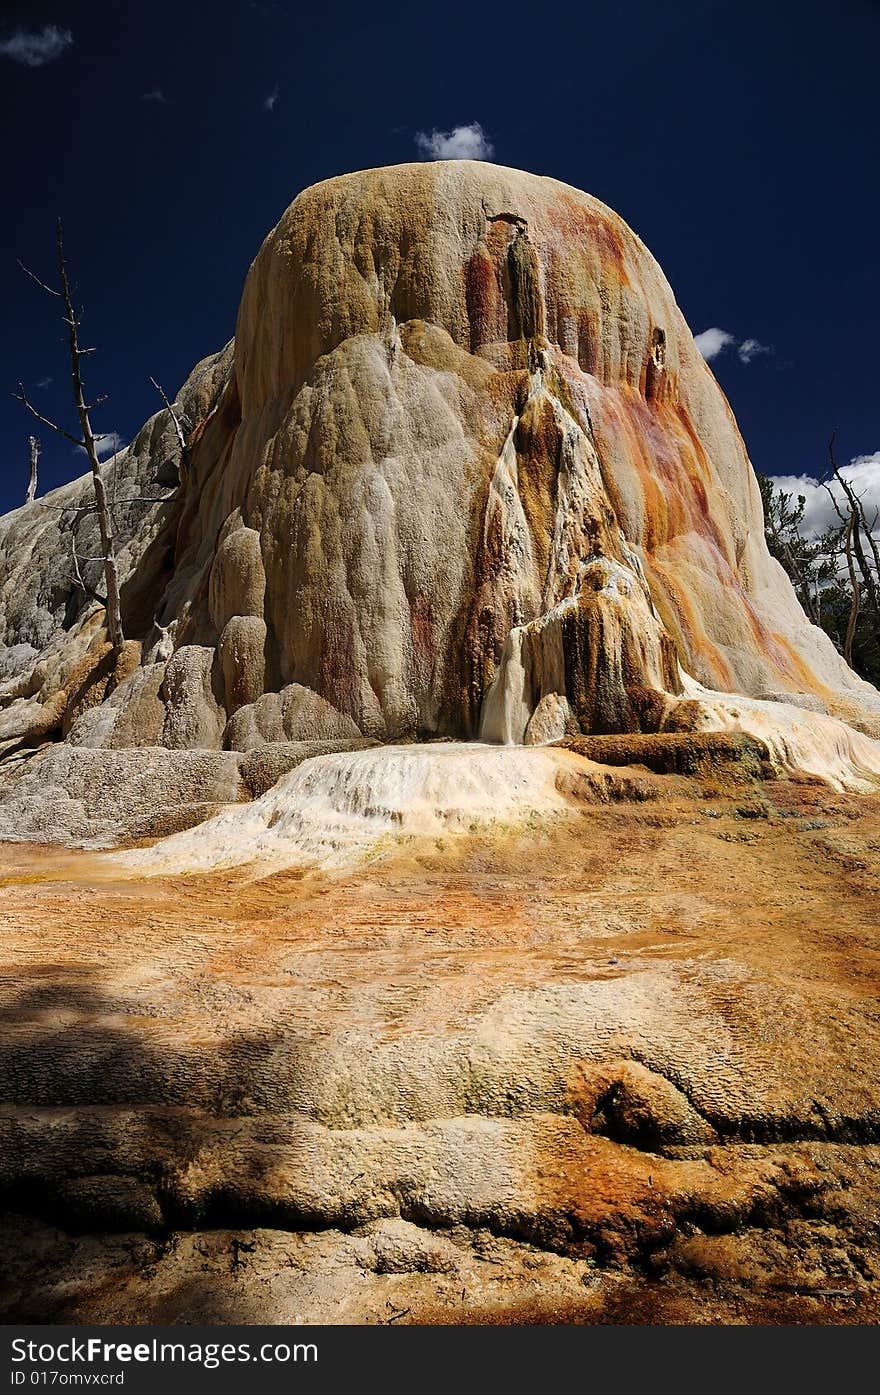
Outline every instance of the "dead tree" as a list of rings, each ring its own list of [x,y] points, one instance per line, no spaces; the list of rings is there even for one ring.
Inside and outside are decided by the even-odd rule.
[[[189,425],[186,418],[178,415],[173,404],[169,400],[163,388],[151,375],[150,382],[156,390],[169,414],[174,428],[178,443],[179,449],[178,478],[181,485],[186,481],[189,465],[189,448],[183,424]]]
[[[853,559],[853,539],[857,524],[856,513],[851,510],[847,521],[844,538],[844,544],[851,591],[851,605],[844,645],[844,657],[847,664],[852,666],[852,651],[860,607],[860,589]]]
[[[90,464],[101,544],[100,560],[103,566],[106,595],[102,600],[106,613],[108,635],[116,658],[120,657],[124,643],[118,567],[115,551],[113,525],[97,445],[100,435],[95,436],[89,413],[108,399],[104,396],[91,403],[86,403],[82,373],[82,359],[93,349],[80,347],[79,328],[81,321],[74,310],[64,251],[62,222],[59,218],[57,228],[58,291],[47,285],[26,268],[22,268],[43,290],[62,301],[64,309],[63,318],[67,331],[72,387],[81,434],[78,438],[46,417],[27,399],[22,383],[16,396],[35,418],[59,435],[85,451]],[[79,577],[80,571],[74,536],[74,567]]]
[[[834,447],[837,432],[835,431],[829,440],[829,457],[833,474],[845,496],[854,520],[853,533],[853,549],[866,594],[875,617],[875,622],[880,622],[880,549],[875,533],[877,520],[868,521],[862,499],[851,483],[842,473],[836,462]],[[866,557],[862,539],[862,534],[872,556],[871,561]]]
[[[29,436],[29,443],[30,456],[29,461],[30,470],[28,487],[26,495],[26,503],[31,503],[36,496],[37,486],[38,462],[41,449],[40,441],[35,436]]]
[[[830,484],[826,482],[824,487],[843,526],[843,550],[847,567],[851,602],[844,646],[844,658],[852,666],[852,651],[861,617],[876,641],[880,643],[880,549],[877,538],[878,515],[876,510],[872,519],[867,517],[862,496],[838,466],[834,450],[836,430],[830,438],[828,449],[833,478],[842,492],[843,500],[839,500]]]
[[[821,485],[828,495],[841,524],[839,532],[840,543],[833,553],[835,560],[842,554],[846,562],[849,582],[850,608],[842,651],[846,662],[852,667],[852,651],[861,604],[861,591],[854,561],[854,538],[857,532],[858,522],[856,512],[849,501],[845,512],[841,506],[830,485],[826,481]]]

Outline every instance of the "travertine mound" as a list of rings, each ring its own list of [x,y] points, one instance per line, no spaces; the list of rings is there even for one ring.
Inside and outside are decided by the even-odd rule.
[[[123,504],[120,533],[127,654],[121,669],[111,673],[101,608],[72,581],[68,538],[56,509],[33,504],[5,517],[0,529],[0,751],[61,737],[91,748],[248,749],[274,742],[451,736],[538,743],[584,732],[657,731],[688,682],[722,694],[794,696],[855,720],[880,711],[880,695],[850,672],[821,631],[808,623],[784,574],[765,549],[758,489],[729,406],[696,347],[661,270],[634,232],[598,201],[556,181],[472,161],[397,166],[334,178],[301,193],[266,240],[247,276],[234,345],[199,366],[178,397],[192,430],[189,466],[181,482],[167,412],[155,417],[110,468],[111,494],[167,498],[167,503]],[[43,502],[74,507],[88,499],[89,482],[77,481]],[[80,528],[80,553],[94,555],[87,519]]]

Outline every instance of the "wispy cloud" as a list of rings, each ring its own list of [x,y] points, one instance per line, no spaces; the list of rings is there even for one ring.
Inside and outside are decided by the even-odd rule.
[[[53,383],[53,379],[50,375],[37,381],[36,386],[41,389],[46,389]]]
[[[168,100],[164,92],[161,88],[155,88],[146,92],[141,95],[141,100],[145,102],[150,102],[158,104],[167,104]]]
[[[262,105],[265,112],[273,112],[279,99],[280,93],[278,86],[275,86],[265,97]]]
[[[127,444],[118,432],[113,431],[96,435],[95,439],[96,451],[99,459],[104,459],[123,449]],[[78,446],[77,451],[82,454],[86,453],[82,446]]]
[[[424,158],[431,160],[446,160],[463,159],[488,160],[493,157],[494,148],[479,122],[473,122],[469,124],[458,126],[449,131],[440,131],[435,129],[428,133],[420,131],[415,135],[415,144]]]
[[[737,352],[741,362],[747,365],[757,356],[770,353],[771,351],[770,347],[761,343],[757,339],[750,338],[741,342],[737,348]]]
[[[744,366],[750,364],[755,357],[772,352],[771,348],[754,338],[749,338],[739,341],[733,334],[719,327],[711,327],[694,336],[695,344],[705,361],[712,361],[728,348],[734,350]]]
[[[49,63],[60,57],[73,43],[72,32],[54,25],[46,25],[40,30],[29,30],[18,28],[6,39],[0,42],[0,55],[29,67],[36,68]]]
[[[774,485],[788,493],[806,498],[802,528],[808,536],[818,536],[830,526],[840,522],[827,491],[816,477],[805,475],[773,477]],[[880,511],[880,451],[855,457],[841,469],[841,473],[860,496],[869,524],[873,523],[875,511]],[[845,501],[842,488],[837,481],[832,480],[829,486],[845,513]]]

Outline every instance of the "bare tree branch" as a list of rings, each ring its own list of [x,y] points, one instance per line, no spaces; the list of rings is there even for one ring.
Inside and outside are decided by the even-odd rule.
[[[150,375],[150,381],[159,394],[171,418],[175,431],[180,449],[179,474],[180,482],[183,483],[189,468],[189,451],[182,423],[161,385]]]
[[[843,524],[847,524],[847,515],[842,511],[834,494],[827,482],[823,482],[822,487],[828,494],[836,513]]]
[[[81,505],[75,505],[71,504],[59,505],[49,503],[44,500],[35,500],[38,507],[63,513],[73,510],[84,513],[89,512],[94,512],[98,506],[94,503]]]
[[[80,568],[80,563],[76,549],[75,534],[71,530],[71,547],[73,564],[77,582],[83,591],[87,591],[87,587]]]
[[[810,617],[817,625],[819,622],[819,611],[809,585],[808,573],[795,556],[788,538],[784,535],[771,508],[766,515],[766,520],[774,539],[786,558],[790,574],[796,580],[803,603],[810,613]]]
[[[83,356],[95,352],[94,347],[80,347],[79,330],[84,313],[75,309],[65,253],[62,221],[58,219],[56,243],[59,290],[53,289],[21,263],[22,270],[43,290],[61,300],[70,362],[71,383],[82,436],[77,437],[47,417],[29,400],[22,384],[14,395],[37,421],[85,452],[91,468],[94,502],[87,504],[57,504],[35,499],[39,443],[31,437],[31,477],[27,499],[58,513],[60,526],[64,526],[64,514],[72,513],[70,527],[72,560],[76,583],[86,595],[105,607],[108,634],[117,660],[125,642],[122,621],[120,587],[112,514],[104,472],[107,462],[100,459],[102,434],[94,431],[89,414],[108,400],[106,393],[92,402],[86,401],[81,364]],[[162,387],[150,378],[171,418],[179,449],[178,473],[182,484],[187,472],[189,459],[187,439],[189,424],[169,400]],[[101,550],[98,556],[81,557],[77,550],[77,531],[79,523],[90,514],[97,514]],[[84,579],[83,566],[99,563],[103,566],[106,596],[102,596]],[[160,505],[174,497],[172,490],[168,495],[127,497],[117,501],[124,505]],[[113,495],[118,487],[117,471],[112,472]],[[116,459],[118,447],[113,450],[112,460]]]
[[[56,298],[60,298],[60,292],[47,285],[39,278],[19,259],[17,259],[18,265],[25,273],[29,277],[43,290]]]
[[[880,510],[869,505],[866,492],[836,463],[833,435],[829,444],[831,471],[823,485],[834,514],[821,534],[801,531],[806,501],[801,495],[796,501],[767,478],[758,476],[765,516],[765,536],[771,553],[785,567],[803,603],[856,673],[876,683],[880,674],[880,612],[875,599],[880,588],[877,528]],[[801,588],[808,583],[807,600]]]
[[[19,384],[19,392],[12,394],[13,398],[22,403],[35,418],[50,429],[71,442],[79,448],[85,448],[85,442],[80,438],[76,437],[40,413],[27,398],[22,384]]]
[[[168,502],[173,498],[173,491],[165,496],[138,496],[118,498],[114,497],[114,504],[120,504],[161,503]]]
[[[90,600],[103,608],[106,608],[106,598],[96,591],[85,585],[84,589]],[[79,584],[77,579],[72,573],[65,573],[65,578],[70,584],[75,585]]]
[[[880,549],[868,526],[861,498],[842,473],[836,462],[834,451],[834,445],[837,433],[836,428],[829,441],[829,457],[834,475],[844,492],[855,520],[852,535],[852,543],[854,552],[876,622],[880,622],[880,596],[877,589],[880,582]],[[877,573],[875,577],[864,553],[861,538],[862,530],[865,533],[873,558]]]
[[[103,607],[106,607],[106,598],[84,581],[80,575],[73,576],[68,574],[68,580],[79,585],[88,597]]]
[[[77,510],[71,522],[70,529],[71,548],[74,570],[78,584],[87,595],[101,604],[106,606],[106,597],[101,596],[84,578],[81,567],[82,563],[96,561],[103,564],[106,560],[103,556],[95,558],[81,558],[77,551],[76,539],[78,526],[88,510]]]

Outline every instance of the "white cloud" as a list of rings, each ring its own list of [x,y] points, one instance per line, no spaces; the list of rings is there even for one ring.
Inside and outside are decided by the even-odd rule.
[[[802,527],[808,536],[818,536],[827,528],[840,522],[827,491],[817,479],[808,475],[773,477],[773,483],[780,489],[796,497],[803,496],[806,500]],[[867,455],[857,456],[840,471],[861,498],[869,525],[873,523],[875,512],[880,510],[880,451]],[[839,482],[830,481],[831,490],[845,511],[845,499]]]
[[[706,361],[711,361],[727,347],[735,342],[734,337],[726,331],[716,327],[706,329],[706,330],[695,336],[695,343],[700,353]]]
[[[16,29],[9,38],[0,42],[0,55],[29,67],[40,67],[60,57],[65,50],[74,43],[71,32],[54,25],[45,25],[42,30],[34,30]]]
[[[277,85],[266,96],[263,102],[263,110],[269,113],[273,111],[279,99],[280,93]]]
[[[695,336],[695,343],[700,353],[707,362],[713,360],[720,354],[733,346],[742,364],[747,365],[757,356],[770,353],[772,349],[754,338],[747,338],[739,342],[734,335],[727,331],[718,327],[711,327]]]
[[[123,449],[127,444],[118,432],[112,431],[111,432],[96,434],[95,439],[96,452],[100,460],[108,457]],[[82,446],[78,446],[77,451],[82,454],[87,454]]]
[[[117,432],[113,431],[96,437],[96,448],[99,458],[104,458],[113,454],[124,448],[127,443],[123,439]]]
[[[477,121],[469,124],[456,127],[447,132],[432,130],[430,134],[419,131],[414,138],[416,145],[425,159],[440,160],[469,159],[478,160],[488,160],[493,157],[494,149],[482,127]]]
[[[36,386],[41,389],[46,389],[53,383],[53,379],[50,375],[37,381]]]
[[[141,100],[145,102],[151,102],[159,104],[167,104],[167,99],[162,88],[156,88],[141,94]]]

